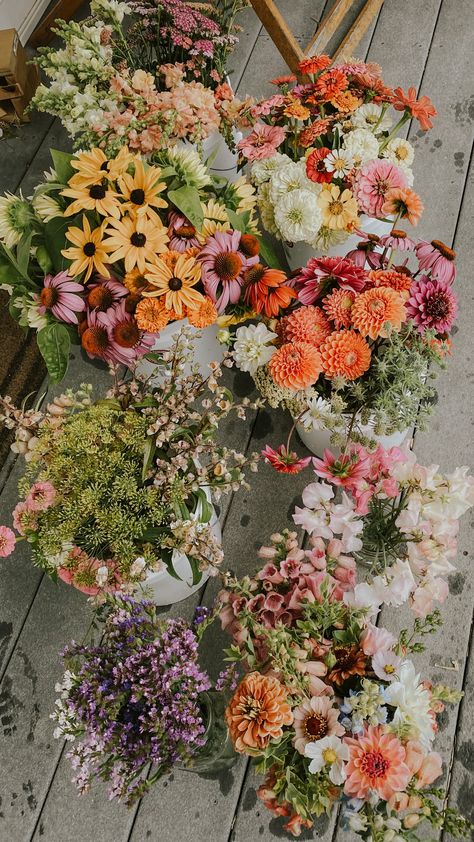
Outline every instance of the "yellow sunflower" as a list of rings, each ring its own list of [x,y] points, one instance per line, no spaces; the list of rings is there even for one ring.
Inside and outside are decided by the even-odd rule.
[[[323,225],[332,230],[349,230],[358,222],[358,211],[357,200],[349,189],[341,190],[337,185],[331,184],[324,184],[318,199],[318,204],[321,210]]]
[[[143,297],[164,297],[164,304],[167,309],[174,310],[179,318],[184,315],[183,307],[194,309],[204,301],[204,296],[193,288],[199,281],[201,277],[201,266],[194,258],[181,254],[171,269],[161,258],[156,258],[155,263],[145,275],[147,279],[154,288],[152,291],[143,291]]]
[[[167,202],[159,195],[166,187],[165,182],[159,180],[161,176],[161,168],[152,166],[145,168],[141,159],[137,158],[134,165],[134,174],[124,173],[119,179],[119,187],[122,197],[126,200],[122,207],[123,211],[130,211],[145,215],[156,220],[158,217],[152,208],[167,208]]]
[[[71,159],[71,167],[77,171],[68,182],[70,187],[83,187],[95,184],[101,184],[104,178],[114,181],[127,170],[128,167],[133,160],[133,155],[129,151],[127,147],[122,147],[115,159],[109,159],[100,148],[95,148],[91,150],[78,153]]]
[[[81,211],[96,211],[102,216],[120,218],[120,206],[117,200],[118,193],[102,183],[95,183],[87,186],[83,186],[69,187],[61,191],[61,195],[74,199],[64,212],[65,217],[71,216]]]
[[[66,238],[74,245],[66,249],[62,250],[61,254],[72,262],[67,272],[74,277],[79,276],[85,271],[84,282],[88,280],[94,270],[107,279],[111,276],[106,264],[112,261],[109,257],[109,247],[103,241],[104,224],[92,230],[87,217],[83,214],[82,223],[84,228],[72,227],[67,230]]]
[[[105,233],[109,235],[105,242],[107,246],[113,253],[110,259],[111,263],[123,259],[126,273],[137,267],[141,274],[145,272],[146,263],[154,263],[156,255],[166,250],[168,239],[167,231],[161,222],[152,221],[143,216],[125,216],[120,220],[111,218],[107,221],[111,227],[107,228]]]

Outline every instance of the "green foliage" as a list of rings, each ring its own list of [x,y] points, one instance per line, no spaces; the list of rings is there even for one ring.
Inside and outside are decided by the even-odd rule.
[[[69,354],[71,341],[68,329],[64,324],[57,322],[52,322],[37,332],[37,339],[38,347],[45,361],[48,371],[50,377],[53,382],[59,382],[64,376],[67,370],[69,361]]]
[[[204,217],[201,205],[200,196],[199,192],[196,188],[188,186],[182,186],[175,190],[168,191],[168,199],[174,205],[185,215],[196,228],[201,229]]]
[[[70,163],[72,155],[63,151],[51,149],[50,151],[55,171],[61,184],[66,185],[75,172]]]
[[[415,652],[418,653],[425,651],[425,646],[422,642],[417,640],[416,638],[432,634],[444,624],[439,609],[436,609],[424,617],[417,618],[414,622],[413,629],[411,633],[406,629],[401,630],[395,650],[398,654],[402,654],[407,655]]]

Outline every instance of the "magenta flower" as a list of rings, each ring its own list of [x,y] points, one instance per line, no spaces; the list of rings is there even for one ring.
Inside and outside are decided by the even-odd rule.
[[[7,527],[2,525],[0,528],[0,557],[3,558],[8,557],[13,551],[15,547],[16,542],[16,538],[14,533],[11,529]]]
[[[437,279],[430,280],[427,276],[423,276],[411,287],[411,294],[406,306],[408,317],[412,319],[421,334],[428,329],[441,333],[447,332],[452,328],[458,309],[457,298],[451,289],[449,283],[443,283]]]
[[[183,254],[188,248],[201,246],[198,238],[196,229],[185,216],[174,211],[168,214],[168,235],[169,239],[168,248]]]
[[[267,445],[261,452],[264,457],[266,462],[270,464],[273,468],[279,472],[290,474],[297,474],[306,467],[310,462],[312,457],[307,457],[299,458],[296,452],[290,451],[282,444],[276,450]]]
[[[366,163],[361,169],[355,187],[355,194],[361,211],[372,217],[380,218],[384,216],[382,209],[387,193],[390,189],[408,187],[407,178],[400,168],[386,160],[376,159]]]
[[[370,470],[370,458],[361,447],[337,457],[328,449],[324,450],[324,459],[313,458],[313,464],[316,475],[324,479],[328,479],[332,484],[349,489],[355,489],[359,483],[363,480]]]
[[[456,276],[456,269],[455,262],[456,253],[442,242],[434,239],[431,243],[424,241],[419,241],[415,248],[416,253],[419,263],[420,270],[430,270],[432,277],[444,283],[452,284]]]
[[[267,159],[271,157],[276,153],[278,148],[285,138],[286,132],[286,128],[275,126],[271,126],[261,123],[257,123],[254,127],[251,133],[237,144],[238,149],[247,160],[251,161]]]
[[[206,293],[215,303],[219,313],[224,312],[229,302],[234,304],[239,300],[245,271],[259,261],[259,254],[248,257],[240,249],[241,232],[235,231],[216,231],[214,235],[208,239],[204,247],[197,258],[202,263],[202,279]]]
[[[321,258],[311,258],[306,265],[293,280],[299,290],[298,297],[303,304],[308,305],[327,294],[334,284],[342,289],[360,292],[365,286],[368,276],[363,267],[346,258],[338,257],[325,257]]]
[[[42,314],[49,310],[58,320],[67,324],[78,324],[77,313],[82,312],[86,309],[86,304],[82,296],[84,291],[83,285],[76,282],[70,279],[66,271],[64,271],[54,276],[49,274],[44,278],[43,287],[39,296],[41,303],[38,311]]]
[[[46,510],[53,505],[56,495],[56,491],[53,485],[49,482],[37,482],[31,487],[25,502],[29,509],[36,512]]]
[[[22,501],[16,505],[12,513],[13,525],[14,527],[20,535],[24,535],[29,531],[35,531],[38,525],[36,512],[31,509],[26,501]]]

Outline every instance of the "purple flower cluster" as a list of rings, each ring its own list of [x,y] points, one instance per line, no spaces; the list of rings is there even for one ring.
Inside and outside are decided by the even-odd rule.
[[[75,781],[81,791],[86,791],[95,776],[110,783],[109,796],[123,798],[128,805],[143,795],[154,781],[170,770],[175,762],[188,760],[203,743],[202,736],[205,730],[198,695],[210,687],[209,678],[199,669],[197,639],[185,620],[177,619],[161,621],[156,618],[154,603],[136,601],[126,597],[114,597],[112,610],[107,619],[103,640],[99,646],[73,644],[62,653],[66,664],[81,664],[70,672],[75,676],[62,703],[70,734],[80,734],[81,740],[68,754],[77,773]],[[67,729],[64,725],[63,734],[67,737]],[[152,765],[147,778],[148,764]]]

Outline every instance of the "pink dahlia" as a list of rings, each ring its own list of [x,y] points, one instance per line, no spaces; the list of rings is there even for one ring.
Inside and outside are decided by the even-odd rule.
[[[246,159],[250,161],[261,160],[272,157],[276,153],[278,148],[285,138],[286,132],[284,128],[276,126],[271,126],[261,123],[257,123],[254,127],[251,133],[237,144],[239,150]]]
[[[83,285],[71,280],[67,272],[63,271],[56,275],[48,275],[44,278],[43,287],[39,296],[41,303],[38,311],[43,314],[48,310],[60,321],[69,324],[78,324],[77,313],[82,312],[86,309],[86,305],[82,295],[84,291]]]
[[[351,290],[359,293],[364,287],[368,278],[367,272],[350,259],[339,257],[324,257],[322,258],[311,258],[306,265],[294,279],[298,291],[298,298],[305,305],[311,304],[319,298],[329,293],[334,285],[346,290]]]
[[[169,239],[168,248],[183,254],[188,248],[201,246],[198,238],[196,229],[185,216],[172,210],[168,216],[168,235]]]
[[[411,295],[406,305],[408,315],[414,322],[420,333],[430,329],[440,333],[448,332],[452,327],[458,310],[457,298],[448,284],[435,279],[431,280],[426,276],[422,276],[411,288]]]
[[[430,270],[432,277],[444,283],[452,284],[456,276],[456,267],[454,262],[457,254],[440,240],[434,240],[430,243],[425,241],[419,241],[415,248],[416,254],[419,264],[420,270]]]
[[[49,482],[37,482],[31,487],[25,502],[31,511],[45,511],[53,505],[56,495],[56,491],[53,485]]]
[[[396,792],[403,792],[413,775],[405,762],[406,756],[405,748],[395,734],[384,732],[383,727],[369,725],[364,734],[357,738],[346,737],[344,743],[349,749],[349,760],[345,768],[347,776],[344,788],[345,794],[351,797],[365,800],[369,797],[370,791],[374,791],[381,798],[386,801]]]
[[[2,525],[0,528],[0,557],[3,558],[8,557],[13,551],[15,547],[16,542],[16,538],[14,533],[11,529],[7,527]]]
[[[386,160],[377,159],[367,162],[361,169],[355,187],[355,194],[361,211],[372,217],[380,218],[384,215],[382,209],[388,191],[394,188],[402,188],[408,186],[407,178],[400,168]]]
[[[245,271],[259,262],[259,255],[247,256],[241,248],[241,233],[237,231],[216,231],[214,235],[209,238],[197,258],[202,263],[202,279],[206,294],[215,302],[218,312],[222,314],[229,303],[236,303],[240,297]]]

